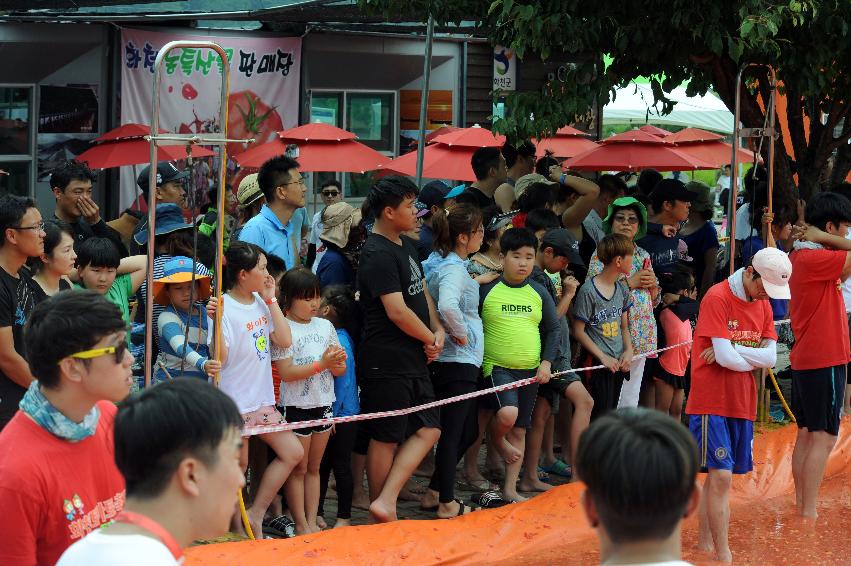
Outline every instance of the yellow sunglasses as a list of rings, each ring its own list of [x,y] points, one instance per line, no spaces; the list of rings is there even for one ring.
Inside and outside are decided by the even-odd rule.
[[[123,341],[116,346],[86,350],[72,354],[69,357],[80,359],[91,359],[107,355],[114,354],[116,364],[120,364],[128,347],[126,342]]]

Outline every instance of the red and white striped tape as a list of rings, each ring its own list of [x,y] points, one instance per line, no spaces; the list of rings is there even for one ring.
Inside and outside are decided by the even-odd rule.
[[[243,427],[243,437],[262,434],[320,426],[408,415],[409,414],[489,394],[526,386],[535,382],[536,378],[529,378],[511,383],[448,398],[404,409],[321,419],[274,425]],[[689,341],[637,355],[635,358],[650,357],[662,352],[691,344],[693,344]],[[566,374],[605,368],[604,364],[567,370],[552,374],[554,378]],[[776,326],[790,323],[788,319],[774,322]]]

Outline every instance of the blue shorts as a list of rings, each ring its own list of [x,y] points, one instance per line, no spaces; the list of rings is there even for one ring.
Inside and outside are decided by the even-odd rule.
[[[709,469],[729,470],[736,474],[744,474],[753,470],[753,421],[745,419],[733,418],[711,415],[690,415],[689,427],[698,445],[698,452],[701,471],[705,472]]]

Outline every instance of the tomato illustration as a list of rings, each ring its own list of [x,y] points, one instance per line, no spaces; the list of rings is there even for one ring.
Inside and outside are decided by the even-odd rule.
[[[198,95],[198,91],[191,84],[187,83],[182,87],[182,94],[183,98],[187,100],[191,100],[195,99]]]
[[[227,137],[231,139],[238,139],[255,138],[256,142],[247,147],[252,147],[274,139],[277,132],[283,129],[282,119],[274,106],[270,106],[251,90],[244,90],[230,94],[228,101],[228,118]],[[244,151],[246,147],[239,143],[229,143],[227,149],[228,155],[235,155]]]

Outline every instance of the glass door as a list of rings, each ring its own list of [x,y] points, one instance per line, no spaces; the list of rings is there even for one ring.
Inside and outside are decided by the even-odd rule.
[[[12,194],[29,197],[31,184],[33,157],[33,126],[32,122],[33,110],[33,88],[29,86],[0,86],[0,194]]]

